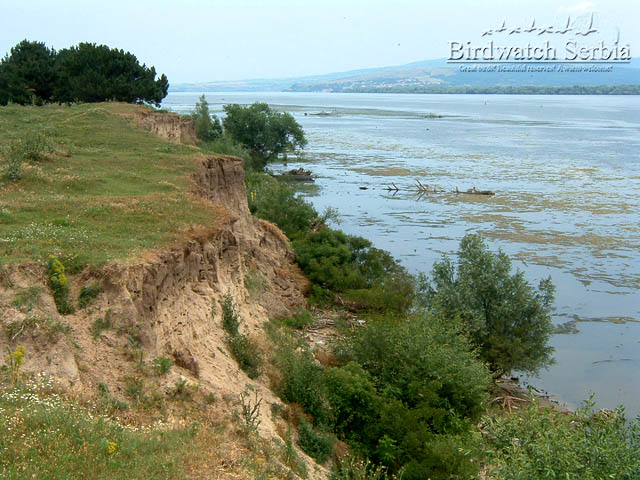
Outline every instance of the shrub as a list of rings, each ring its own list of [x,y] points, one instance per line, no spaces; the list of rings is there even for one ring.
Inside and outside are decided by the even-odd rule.
[[[234,302],[233,298],[229,292],[223,296],[222,307],[222,325],[224,330],[228,333],[235,336],[238,332],[239,322],[237,308]]]
[[[397,478],[402,478],[402,474],[398,477],[388,474],[387,469],[381,466],[372,464],[369,460],[361,460],[350,455],[342,458],[335,464],[330,477],[331,480],[393,480]]]
[[[263,399],[258,399],[258,394],[254,391],[254,398],[252,402],[248,391],[240,393],[240,404],[241,410],[235,412],[237,418],[240,423],[242,430],[247,434],[256,432],[261,422],[260,417],[260,406]]]
[[[277,324],[282,324],[295,329],[301,329],[312,324],[314,320],[310,312],[304,310],[300,310],[293,315],[288,317],[283,317],[276,319]]]
[[[73,313],[74,310],[68,299],[69,292],[69,288],[67,276],[65,274],[65,268],[61,261],[56,257],[50,254],[48,261],[47,267],[49,283],[58,312],[63,315]]]
[[[207,142],[215,141],[217,139],[222,135],[222,126],[218,118],[210,113],[209,106],[204,94],[200,96],[199,101],[195,104],[195,108],[191,115],[195,123],[196,136],[201,140]]]
[[[487,417],[482,427],[485,432],[485,460],[489,466],[490,478],[498,480],[550,478],[582,480],[593,480],[607,478],[626,480],[636,479],[640,470],[640,420],[626,422],[623,409],[619,408],[614,411],[593,412],[593,402],[587,402],[574,414],[567,415],[541,408],[534,400],[527,409],[507,415]]]
[[[292,243],[299,265],[313,284],[314,295],[318,298],[329,298],[332,292],[347,292],[346,296],[361,302],[362,307],[381,310],[390,309],[405,313],[414,301],[414,278],[387,252],[373,247],[369,241],[361,237],[348,235],[340,231],[325,228],[297,238]]]
[[[53,143],[49,137],[40,133],[32,133],[25,136],[21,141],[21,146],[25,160],[35,160],[33,161],[41,160],[46,153],[53,153],[55,149]]]
[[[78,299],[78,306],[82,309],[89,305],[89,304],[95,300],[101,291],[100,284],[96,282],[88,286],[82,288],[79,294]]]
[[[246,372],[249,377],[253,379],[261,375],[262,355],[257,346],[244,335],[238,333],[234,335],[228,335],[227,341],[233,356],[236,360],[242,370]]]
[[[246,181],[249,209],[256,216],[276,224],[289,238],[294,239],[308,231],[312,226],[319,215],[313,206],[297,195],[293,187],[276,179],[256,172],[246,174]]]
[[[250,298],[258,297],[268,288],[268,284],[265,278],[256,270],[250,270],[245,274],[244,283],[245,287],[249,293]]]
[[[22,165],[25,160],[24,151],[19,142],[15,141],[1,147],[0,150],[0,155],[5,163],[4,174],[6,179],[12,182],[17,182],[21,180],[24,174]]]
[[[338,346],[336,353],[341,362],[353,361],[341,369],[331,368],[327,370],[325,382],[330,393],[328,397],[335,417],[337,430],[372,460],[389,468],[392,473],[404,472],[403,478],[411,479],[438,478],[467,478],[467,474],[476,470],[477,464],[466,452],[470,450],[468,433],[484,410],[487,390],[490,384],[488,369],[480,362],[455,323],[432,317],[415,315],[407,318],[397,319],[390,318],[370,319],[366,327],[358,329]]]
[[[327,425],[331,424],[329,406],[326,399],[326,387],[324,381],[324,375],[322,367],[316,362],[312,354],[306,348],[298,351],[292,346],[287,345],[281,347],[275,358],[275,362],[282,375],[282,381],[277,391],[283,399],[301,406],[312,416],[316,424]]]
[[[332,436],[322,433],[316,431],[310,424],[303,420],[298,427],[298,444],[304,452],[313,458],[320,464],[324,464],[327,460],[333,451],[334,440]]]
[[[169,372],[173,365],[173,361],[167,357],[156,357],[153,361],[151,367],[154,372],[158,375],[163,375]]]
[[[550,278],[541,281],[538,288],[534,289],[525,279],[521,270],[511,275],[511,262],[507,255],[501,251],[496,254],[491,251],[479,235],[465,235],[460,244],[457,267],[447,258],[435,264],[432,272],[433,284],[428,291],[428,302],[431,310],[448,318],[460,318],[465,324],[475,344],[479,347],[482,358],[486,360],[497,376],[513,370],[535,372],[551,363],[552,348],[547,344],[553,329],[550,313],[554,290]]]
[[[233,139],[246,147],[265,165],[269,161],[276,159],[278,155],[296,151],[306,145],[306,141],[303,130],[290,113],[284,112],[277,112],[264,103],[257,102],[249,106],[243,106],[236,104],[230,104],[223,107],[226,115],[223,121],[224,129]]]
[[[243,159],[245,170],[251,165],[252,158],[248,149],[236,141],[228,135],[223,133],[214,140],[209,142],[203,143],[201,147],[204,151],[233,156]]]
[[[377,412],[380,402],[374,384],[369,375],[360,365],[352,361],[342,368],[330,367],[325,370],[325,381],[327,392],[327,398],[331,408],[334,431],[347,437],[351,436],[358,440],[359,434],[365,431],[373,423],[377,420]]]

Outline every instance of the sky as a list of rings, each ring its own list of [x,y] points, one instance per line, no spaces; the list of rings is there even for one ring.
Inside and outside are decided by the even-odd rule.
[[[0,0],[0,55],[4,56],[15,44],[24,39],[41,41],[58,50],[82,42],[104,44],[133,52],[141,63],[155,66],[157,72],[166,74],[172,83],[244,79],[293,77],[401,64],[428,59],[443,58],[449,56],[449,42],[479,39],[481,31],[500,26],[504,20],[509,24],[530,24],[532,20],[551,22],[594,12],[611,27],[619,28],[621,43],[630,43],[633,57],[640,48],[640,30],[636,27],[640,14],[640,0],[565,1],[561,0],[459,0],[451,1],[383,0],[261,0],[135,0],[71,1],[31,0],[21,2]]]

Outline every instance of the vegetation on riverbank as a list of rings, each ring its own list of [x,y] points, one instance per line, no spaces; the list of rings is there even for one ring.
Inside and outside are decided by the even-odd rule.
[[[259,169],[246,173],[248,204],[253,215],[276,223],[289,236],[300,266],[311,282],[310,301],[336,317],[332,343],[311,342],[306,338],[318,319],[317,309],[267,323],[268,346],[261,350],[239,331],[240,319],[229,293],[221,304],[222,325],[232,361],[276,391],[285,404],[272,403],[271,415],[286,421],[288,431],[280,432],[283,443],[258,439],[257,393],[224,399],[179,379],[166,395],[160,392],[160,380],[173,366],[164,356],[145,363],[139,337],[127,333],[127,351],[136,374],[127,376],[124,388],[127,402],[117,399],[105,384],[89,404],[64,399],[52,386],[21,374],[22,361],[34,352],[17,347],[7,352],[6,371],[0,372],[0,471],[6,478],[83,476],[97,478],[210,478],[224,474],[254,478],[305,478],[310,474],[295,445],[332,470],[335,480],[373,479],[528,478],[598,478],[604,473],[631,480],[640,469],[637,425],[625,423],[621,413],[559,415],[536,408],[507,415],[492,409],[492,375],[516,367],[534,369],[547,363],[546,332],[550,286],[530,287],[503,256],[490,251],[478,236],[465,237],[458,267],[444,260],[431,279],[412,277],[396,260],[367,240],[329,227],[334,212],[319,213],[298,195],[293,187]],[[167,143],[130,127],[131,105],[104,104],[40,108],[9,107],[0,112],[3,140],[21,148],[40,131],[52,146],[40,155],[23,155],[21,179],[2,179],[0,228],[2,261],[49,263],[50,288],[65,287],[62,275],[114,260],[125,261],[218,221],[219,211],[190,195],[194,148]],[[26,290],[12,301],[25,311],[38,301],[38,290]],[[226,137],[223,147],[244,156],[251,165],[251,148]],[[90,327],[94,341],[114,326],[106,315]],[[95,288],[80,293],[88,306],[100,292]],[[66,334],[65,325],[42,322],[43,328]],[[217,149],[215,141],[201,146],[205,151]],[[21,326],[4,329],[12,338]]]

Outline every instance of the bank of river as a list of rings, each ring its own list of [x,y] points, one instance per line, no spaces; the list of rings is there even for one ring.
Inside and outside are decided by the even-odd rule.
[[[342,230],[367,237],[402,260],[411,271],[429,272],[434,261],[456,251],[460,238],[467,232],[481,232],[495,248],[504,249],[533,282],[550,275],[557,288],[554,321],[569,333],[554,335],[556,365],[534,378],[522,378],[572,407],[595,392],[597,405],[611,409],[622,402],[632,416],[640,413],[640,250],[640,99],[636,97],[453,95],[393,95],[367,94],[209,93],[206,97],[216,112],[226,103],[249,103],[259,100],[291,112],[305,129],[309,142],[304,161],[272,166],[277,170],[304,167],[316,172],[316,183],[302,192],[320,211],[329,205],[342,212]],[[184,113],[197,101],[198,94],[170,94],[163,105]],[[490,197],[451,194],[457,188],[495,189],[497,195]],[[422,195],[411,190],[416,179],[441,191]],[[401,189],[395,193],[385,190],[392,183]]]

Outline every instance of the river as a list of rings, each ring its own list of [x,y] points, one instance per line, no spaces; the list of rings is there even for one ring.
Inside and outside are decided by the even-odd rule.
[[[624,404],[629,417],[640,415],[640,96],[409,95],[393,94],[251,93],[206,93],[212,112],[219,113],[225,103],[250,103],[257,100],[293,114],[304,129],[309,142],[303,160],[288,161],[288,165],[272,165],[275,171],[303,166],[317,174],[314,186],[301,191],[320,211],[331,205],[340,211],[343,231],[366,237],[401,260],[410,271],[429,273],[435,260],[456,252],[460,239],[468,232],[482,233],[493,249],[503,249],[532,283],[550,275],[556,287],[553,322],[572,332],[552,336],[556,363],[536,377],[521,378],[572,408],[594,393],[597,406],[611,408]],[[200,94],[172,92],[162,106],[184,114],[192,109]],[[472,188],[495,190],[496,196],[454,194]],[[439,192],[420,194],[413,188],[417,180]],[[400,189],[396,192],[386,190],[392,184]]]

